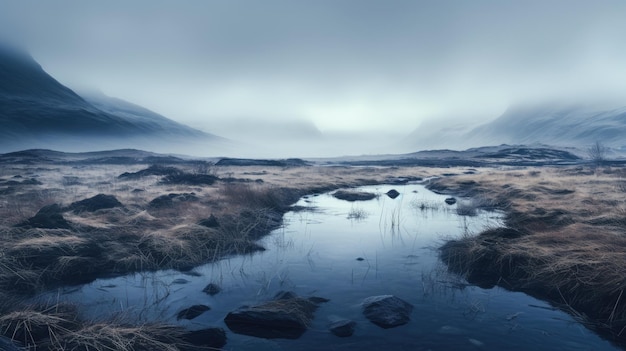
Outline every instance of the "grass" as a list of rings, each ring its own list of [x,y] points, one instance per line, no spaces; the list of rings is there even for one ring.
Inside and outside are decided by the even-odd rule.
[[[586,321],[622,340],[626,339],[626,296],[622,293],[626,288],[626,224],[625,216],[626,199],[621,188],[626,169],[614,169],[594,174],[579,168],[568,167],[519,170],[494,170],[477,175],[440,179],[432,184],[432,188],[442,191],[488,199],[488,204],[506,211],[506,228],[490,229],[478,235],[448,242],[442,247],[442,259],[453,270],[462,274],[470,281],[487,287],[497,284],[511,289],[524,291],[549,300],[576,316],[586,316]]]
[[[255,241],[282,225],[282,214],[303,195],[381,182],[391,177],[428,176],[430,171],[411,169],[380,169],[336,167],[211,167],[206,170],[196,164],[174,165],[178,171],[165,168],[164,175],[141,173],[148,165],[35,165],[3,167],[0,179],[6,181],[18,175],[38,180],[18,185],[0,183],[0,300],[11,303],[0,303],[0,331],[3,335],[27,344],[33,349],[106,350],[172,350],[184,348],[178,339],[164,340],[159,337],[168,326],[136,325],[114,321],[96,323],[80,320],[77,310],[31,306],[21,302],[23,298],[54,287],[89,282],[99,277],[170,268],[183,270],[233,254],[243,254],[262,249]],[[14,227],[32,217],[45,205],[60,204],[62,217],[70,223],[70,228],[62,229]],[[99,194],[113,195],[124,207],[77,212],[66,210],[72,203],[93,197]],[[151,201],[165,195],[173,200],[162,207],[150,206]],[[179,183],[168,174],[207,175],[212,177],[183,177]],[[211,217],[210,227],[198,224]],[[123,173],[137,174],[141,176],[119,177]]]

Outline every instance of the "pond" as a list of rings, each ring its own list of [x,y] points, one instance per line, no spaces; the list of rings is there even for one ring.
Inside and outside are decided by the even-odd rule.
[[[78,302],[87,316],[94,319],[119,318],[137,323],[161,321],[197,329],[215,326],[225,328],[228,337],[227,350],[478,350],[613,350],[617,348],[584,327],[569,315],[527,295],[498,288],[484,289],[474,286],[447,272],[445,266],[438,260],[437,249],[445,240],[478,232],[486,228],[500,225],[502,214],[480,210],[473,216],[458,216],[456,209],[462,202],[452,205],[445,204],[445,196],[434,194],[420,184],[361,187],[357,190],[379,194],[374,200],[350,202],[337,199],[328,194],[304,197],[297,204],[305,209],[285,214],[285,226],[259,241],[267,250],[249,255],[232,257],[198,267],[187,273],[169,270],[97,280],[89,284],[51,292],[42,298]],[[231,333],[223,321],[226,315],[240,306],[257,304],[270,300],[278,291],[292,291],[301,296],[320,296],[331,300],[320,306],[310,327],[298,340],[265,339]],[[384,330],[363,317],[361,302],[369,296],[392,294],[414,305],[409,324]],[[328,324],[340,318],[356,320],[356,329],[352,337],[340,338],[329,332]],[[191,320],[176,320],[179,311],[197,304],[209,305],[210,310]],[[216,283],[223,290],[212,296],[201,291],[210,283]],[[395,200],[384,194],[393,188],[401,194]]]

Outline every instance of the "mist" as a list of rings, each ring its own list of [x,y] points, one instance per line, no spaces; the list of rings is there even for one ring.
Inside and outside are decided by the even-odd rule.
[[[44,3],[30,0],[17,2],[1,0],[0,32],[4,38],[25,47],[49,74],[71,88],[88,87],[131,102],[192,127],[230,139],[242,145],[241,155],[321,156],[411,151],[414,146],[401,143],[420,127],[434,130],[451,124],[471,127],[495,119],[510,106],[523,101],[568,99],[576,101],[609,97],[623,100],[626,95],[626,22],[626,3],[622,1],[470,1],[323,1],[307,2],[275,1],[188,1],[181,3],[166,1],[111,1],[100,3],[64,0]]]

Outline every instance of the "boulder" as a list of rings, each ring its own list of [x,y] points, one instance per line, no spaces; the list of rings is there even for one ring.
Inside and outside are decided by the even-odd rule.
[[[212,214],[211,214],[209,218],[205,219],[202,220],[198,222],[199,225],[204,226],[210,228],[216,228],[220,226],[220,225],[216,217]]]
[[[62,208],[57,204],[53,204],[42,207],[36,214],[36,215],[21,223],[15,226],[20,227],[41,228],[50,229],[71,229],[70,223],[62,217]]]
[[[183,319],[187,319],[190,320],[195,318],[199,316],[205,312],[210,310],[210,307],[205,305],[194,305],[190,307],[182,310],[177,314],[177,320]]]
[[[319,302],[328,300],[317,298],[318,299],[297,297],[293,292],[282,292],[277,295],[275,299],[252,307],[245,306],[229,313],[224,320],[229,329],[235,333],[265,338],[274,338],[297,339],[306,331],[313,317],[313,313],[318,307]]]
[[[330,324],[329,329],[333,334],[339,337],[348,337],[353,335],[355,329],[356,323],[355,321],[344,319],[333,322]]]
[[[158,196],[158,197],[150,201],[148,205],[150,208],[155,209],[170,208],[174,206],[175,204],[185,202],[194,202],[199,200],[195,193],[170,193],[170,194]]]
[[[101,209],[105,209],[119,207],[123,206],[116,198],[116,197],[112,195],[99,194],[93,197],[72,203],[68,208],[76,213],[83,212],[94,212]]]
[[[414,307],[409,303],[399,298],[392,295],[381,295],[366,298],[362,303],[364,316],[373,323],[385,329],[399,326],[408,323],[410,319],[410,315]]]

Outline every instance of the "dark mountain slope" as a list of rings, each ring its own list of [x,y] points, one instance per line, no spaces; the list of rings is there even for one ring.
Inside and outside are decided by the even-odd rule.
[[[168,143],[222,141],[223,139],[188,127],[143,108],[118,99],[102,97],[88,101],[60,83],[43,70],[41,66],[28,54],[18,49],[0,44],[0,126],[0,149],[7,151],[23,148],[63,148],[59,145],[71,145],[70,150],[95,149],[117,147],[140,148],[151,144],[164,145]]]

